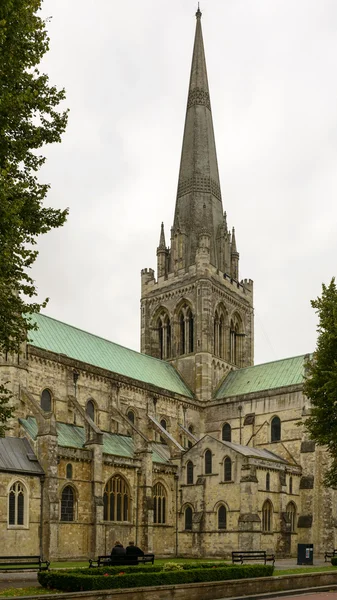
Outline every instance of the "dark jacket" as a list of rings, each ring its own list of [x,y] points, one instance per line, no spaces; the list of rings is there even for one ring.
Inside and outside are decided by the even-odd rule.
[[[126,549],[126,553],[127,555],[140,556],[144,556],[144,552],[138,547],[134,545],[130,546],[129,545]]]
[[[125,555],[126,553],[126,549],[121,545],[116,545],[112,548],[111,555]]]

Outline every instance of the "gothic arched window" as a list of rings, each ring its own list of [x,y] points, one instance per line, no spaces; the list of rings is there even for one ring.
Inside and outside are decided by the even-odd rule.
[[[190,353],[194,351],[194,317],[190,307],[185,303],[180,310],[178,314],[179,340],[179,354],[182,355]]]
[[[191,531],[192,529],[192,522],[193,514],[192,509],[189,505],[185,510],[185,530],[187,530]]]
[[[41,395],[40,404],[42,410],[46,412],[50,412],[52,409],[52,399],[50,391],[48,389],[44,389]]]
[[[293,480],[291,476],[289,479],[289,494],[293,494]]]
[[[166,494],[164,486],[160,483],[157,483],[153,488],[154,511],[153,516],[153,522],[156,524],[166,524]]]
[[[86,412],[87,416],[89,416],[94,423],[95,420],[95,406],[93,401],[92,400],[88,400],[86,407]]]
[[[11,487],[9,492],[8,505],[8,526],[25,526],[25,517],[28,511],[25,506],[27,496],[25,487],[21,482],[17,481],[18,482],[13,483]]]
[[[221,358],[225,358],[225,316],[223,307],[220,306],[215,312],[214,321],[214,354]]]
[[[188,461],[186,466],[187,480],[187,484],[193,484],[194,482],[194,466],[192,462],[193,461]]]
[[[228,457],[226,457],[224,461],[224,481],[232,481],[232,462],[230,458]]]
[[[130,497],[128,485],[122,476],[116,475],[111,478],[107,483],[105,487],[103,496],[104,512],[104,521],[118,521],[120,522],[129,521],[130,507]]]
[[[73,468],[72,464],[68,463],[66,466],[66,478],[68,479],[72,479],[73,475]]]
[[[227,514],[226,507],[223,505],[221,505],[218,510],[218,529],[226,529],[227,525]]]
[[[222,440],[224,441],[231,442],[231,426],[227,423],[225,423],[222,428]]]
[[[281,439],[281,422],[279,416],[274,416],[271,422],[271,442],[280,441]]]
[[[230,323],[230,362],[238,367],[242,366],[242,341],[244,336],[241,318],[236,314],[232,319]]]
[[[204,458],[205,460],[205,474],[211,474],[212,472],[212,453],[209,449],[207,450],[206,450]]]
[[[159,347],[159,358],[164,359],[170,358],[171,354],[171,325],[169,316],[165,310],[159,316],[157,322],[158,337]]]
[[[61,502],[61,521],[70,522],[74,521],[75,497],[74,490],[71,485],[67,485],[62,491]]]
[[[179,319],[180,335],[180,355],[186,354],[185,353],[185,321],[183,312],[181,312],[180,315]]]
[[[194,350],[194,320],[193,315],[190,309],[188,309],[187,314],[188,335],[188,353],[192,353]]]
[[[270,474],[271,473],[267,472],[266,477],[266,491],[270,491]]]
[[[273,514],[271,502],[267,499],[263,505],[262,512],[262,531],[267,533],[272,531],[272,514]]]
[[[286,509],[286,513],[288,517],[290,525],[290,529],[291,533],[295,533],[296,515],[296,508],[295,503],[291,502],[287,505]]]
[[[131,410],[130,409],[127,413],[127,417],[129,421],[133,424],[135,423],[135,415],[133,411]]]

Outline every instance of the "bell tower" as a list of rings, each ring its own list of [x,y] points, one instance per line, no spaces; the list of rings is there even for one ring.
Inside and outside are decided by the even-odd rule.
[[[196,16],[196,27],[175,209],[174,221],[171,231],[170,247],[166,246],[164,227],[162,223],[157,251],[157,279],[152,269],[143,269],[141,275],[141,352],[172,362],[200,400],[209,400],[218,383],[230,369],[253,365],[253,281],[247,280],[239,281],[239,259],[234,228],[230,231],[227,225],[227,217],[223,209],[204,48],[201,24],[201,13],[199,7]]]

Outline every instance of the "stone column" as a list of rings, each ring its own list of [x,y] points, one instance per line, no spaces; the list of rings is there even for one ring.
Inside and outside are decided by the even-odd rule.
[[[256,466],[243,463],[241,470],[240,489],[240,495],[241,503],[239,521],[239,533],[238,537],[239,545],[239,549],[259,550],[261,539],[261,520],[258,514],[258,481],[256,475]]]

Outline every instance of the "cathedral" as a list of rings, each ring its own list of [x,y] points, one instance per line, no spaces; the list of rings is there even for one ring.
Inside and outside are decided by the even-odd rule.
[[[141,273],[141,354],[42,314],[35,315],[37,330],[32,332],[20,355],[0,357],[0,379],[11,387],[15,412],[5,437],[0,439],[0,535],[8,555],[42,555],[47,560],[83,559],[109,553],[116,539],[126,545],[131,538],[145,551],[152,551],[158,556],[227,557],[232,550],[259,549],[275,552],[278,557],[296,555],[298,543],[313,543],[316,555],[337,546],[337,521],[335,492],[322,485],[328,454],[308,438],[302,422],[310,412],[310,404],[301,391],[308,354],[254,366],[254,319],[252,279],[240,279],[238,250],[234,228],[229,228],[222,200],[201,23],[201,13],[198,9],[173,225],[168,236],[162,223],[157,250],[157,271],[145,267]]]

